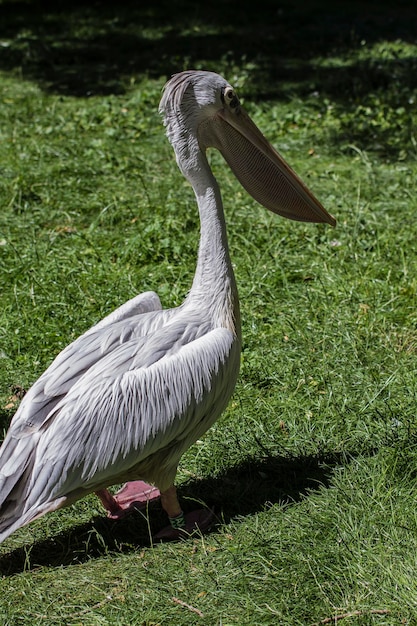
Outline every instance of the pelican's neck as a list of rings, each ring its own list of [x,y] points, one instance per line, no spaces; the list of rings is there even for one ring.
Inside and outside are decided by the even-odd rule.
[[[229,328],[240,336],[240,320],[238,294],[228,246],[225,219],[220,191],[216,180],[210,168],[204,153],[200,150],[198,156],[198,164],[183,172],[193,187],[198,204],[200,219],[200,237],[197,266],[191,290],[187,299],[201,306],[205,303],[209,302],[210,311],[215,323]]]

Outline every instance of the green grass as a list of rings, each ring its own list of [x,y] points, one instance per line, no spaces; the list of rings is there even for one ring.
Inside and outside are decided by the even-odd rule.
[[[140,291],[156,289],[166,307],[179,305],[191,285],[198,242],[198,219],[193,193],[179,174],[157,111],[162,86],[171,72],[192,66],[222,72],[237,88],[254,120],[338,220],[337,228],[287,222],[263,210],[246,195],[216,152],[210,158],[223,193],[231,251],[241,298],[244,340],[241,375],[232,402],[218,423],[183,457],[177,481],[186,507],[198,500],[215,507],[218,524],[206,537],[168,545],[152,545],[149,534],[165,522],[159,507],[116,524],[105,519],[94,496],[39,520],[15,533],[0,548],[0,624],[14,625],[275,625],[301,626],[331,622],[352,626],[417,624],[416,410],[417,290],[416,206],[417,41],[412,25],[413,5],[373,7],[373,3],[266,3],[263,10],[234,11],[233,4],[221,3],[202,9],[183,1],[177,14],[167,2],[147,9],[132,3],[94,5],[46,3],[42,15],[30,2],[0,2],[0,294],[0,425],[6,429],[14,411],[10,397],[21,387],[28,388],[63,347],[111,310]]]

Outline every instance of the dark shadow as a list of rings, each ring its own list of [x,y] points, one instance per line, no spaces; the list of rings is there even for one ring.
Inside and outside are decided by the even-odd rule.
[[[44,89],[59,93],[84,96],[96,94],[123,93],[132,80],[140,80],[142,76],[160,78],[189,67],[200,67],[232,73],[232,67],[252,66],[250,82],[254,97],[283,96],[283,84],[289,83],[292,91],[324,89],[337,98],[351,93],[352,84],[355,91],[368,89],[389,79],[397,65],[391,58],[386,64],[382,58],[380,67],[351,67],[346,70],[339,68],[317,71],[311,62],[314,57],[327,54],[339,55],[362,42],[371,43],[381,39],[415,41],[415,4],[411,2],[378,2],[302,0],[265,0],[261,3],[244,3],[233,0],[215,0],[209,3],[196,3],[189,0],[161,0],[150,3],[135,0],[92,2],[61,0],[49,1],[0,0],[0,70],[21,72],[23,77],[35,81]],[[400,67],[406,79],[416,84],[416,76]]]
[[[296,502],[321,486],[328,486],[333,470],[347,457],[335,454],[319,457],[302,457],[296,458],[268,457],[261,461],[249,460],[237,467],[230,469],[221,476],[190,482],[180,488],[179,493],[185,511],[201,507],[201,502],[215,510],[217,525],[227,523],[235,517],[249,515],[261,511],[275,503],[288,504]],[[148,510],[149,519],[141,512],[134,513],[123,520],[115,522],[103,516],[97,517],[85,524],[76,525],[67,531],[15,550],[0,558],[0,573],[6,577],[42,566],[59,566],[80,563],[110,552],[127,552],[150,546],[149,527],[154,534],[168,522],[158,503]]]
[[[336,114],[341,126],[325,140],[338,151],[352,144],[363,150],[370,150],[389,160],[415,155],[414,122],[415,92],[417,88],[417,57],[401,52],[401,45],[417,42],[415,26],[415,4],[412,0],[382,1],[275,0],[247,3],[235,0],[214,0],[209,3],[196,3],[189,0],[157,0],[151,3],[134,0],[84,2],[80,0],[0,0],[0,70],[37,83],[44,91],[79,97],[125,93],[145,77],[163,81],[175,72],[190,68],[216,71],[233,80],[236,75],[244,84],[241,94],[249,100],[260,103],[269,99],[311,98],[319,116],[326,115],[328,103],[337,104]],[[387,42],[393,45],[388,49],[383,46],[367,58],[359,53],[378,42]],[[317,58],[326,59],[327,63],[317,62]]]

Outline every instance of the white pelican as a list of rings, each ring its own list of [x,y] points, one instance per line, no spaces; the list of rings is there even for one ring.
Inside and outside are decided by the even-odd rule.
[[[17,529],[44,514],[70,504],[89,493],[96,491],[112,517],[117,518],[132,505],[140,506],[159,496],[172,525],[157,536],[171,538],[207,524],[207,514],[200,511],[184,516],[177,498],[174,482],[180,457],[215,421],[226,406],[234,389],[239,369],[241,337],[238,295],[228,248],[223,208],[219,189],[206,158],[206,149],[213,146],[220,151],[243,186],[260,203],[274,212],[291,219],[335,224],[335,220],[321,205],[264,137],[243,109],[232,86],[218,74],[200,71],[186,71],[176,75],[166,84],[160,107],[179,168],[195,191],[201,222],[201,231],[196,272],[191,289],[182,306],[163,311],[158,296],[152,292],[139,294],[98,323],[62,351],[26,394],[11,423],[0,451],[0,542]],[[105,487],[132,480],[114,497]]]

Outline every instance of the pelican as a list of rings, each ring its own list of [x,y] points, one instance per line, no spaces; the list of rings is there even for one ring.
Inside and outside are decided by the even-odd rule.
[[[206,149],[217,147],[246,191],[266,208],[289,219],[335,224],[335,220],[323,207],[266,139],[244,110],[233,87],[220,75],[204,71],[186,71],[173,76],[165,86],[160,105],[168,138],[174,150],[179,168],[194,190],[200,217],[200,238],[196,271],[189,294],[179,307],[163,310],[156,292],[148,292],[137,295],[91,328],[62,351],[26,394],[13,418],[0,451],[0,541],[22,526],[47,513],[69,505],[95,491],[107,509],[110,517],[117,518],[133,507],[141,507],[158,498],[171,524],[156,536],[160,538],[174,538],[207,525],[207,511],[196,511],[183,515],[174,484],[178,465],[183,453],[208,430],[225,408],[234,389],[239,370],[241,343],[239,300],[228,247],[224,214],[219,188],[206,157]],[[112,495],[107,487],[126,482],[118,494]]]

